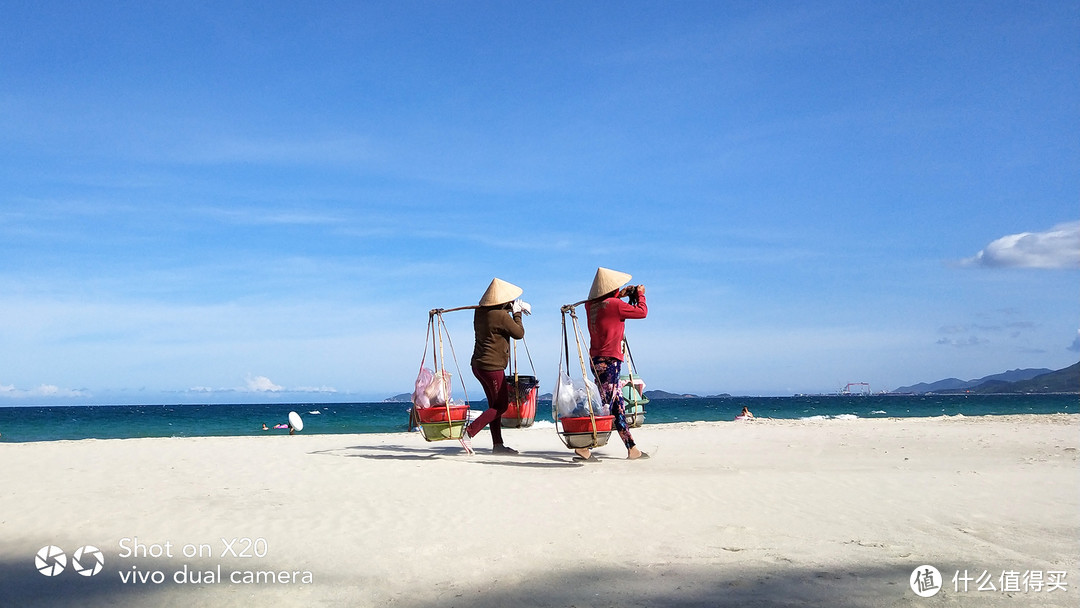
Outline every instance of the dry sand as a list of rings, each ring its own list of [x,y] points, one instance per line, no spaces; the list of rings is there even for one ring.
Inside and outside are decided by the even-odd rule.
[[[602,606],[1071,606],[1080,605],[1080,469],[1080,415],[961,418],[737,422],[648,425],[634,434],[653,458],[629,463],[617,438],[598,452],[601,463],[575,464],[550,428],[505,431],[508,444],[522,451],[518,457],[492,457],[486,432],[477,438],[478,455],[466,456],[455,442],[426,443],[416,434],[149,439],[0,444],[0,606],[459,606],[463,607]],[[104,551],[104,568],[96,576],[79,576],[71,562],[57,577],[39,574],[33,556],[48,544],[62,548],[70,561],[77,548],[90,544]],[[1064,573],[1065,590],[1001,592],[1003,573]],[[922,564],[934,565],[945,577],[942,592],[922,599],[908,587],[912,570]],[[999,591],[953,590],[956,571],[976,577],[986,571]],[[199,584],[175,582],[185,572],[222,574]],[[286,582],[268,582],[265,572],[287,573]]]

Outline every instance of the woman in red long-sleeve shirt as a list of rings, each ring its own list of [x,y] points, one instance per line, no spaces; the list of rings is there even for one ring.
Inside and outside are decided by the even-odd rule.
[[[619,383],[623,356],[622,346],[626,319],[641,319],[646,317],[648,312],[644,285],[622,287],[632,279],[631,275],[601,267],[597,270],[586,306],[591,345],[590,354],[594,374],[602,402],[610,404],[611,414],[615,416],[614,425],[628,452],[628,459],[648,458],[647,454],[637,448],[625,419],[623,398]],[[583,459],[590,459],[592,453],[587,449],[577,449],[578,456]],[[630,301],[622,301],[623,296]]]

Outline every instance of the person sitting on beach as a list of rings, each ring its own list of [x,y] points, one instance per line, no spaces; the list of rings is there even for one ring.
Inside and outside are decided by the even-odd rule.
[[[489,427],[493,444],[492,453],[512,455],[517,451],[504,445],[501,430],[501,416],[509,406],[509,389],[504,371],[509,363],[510,353],[509,339],[523,339],[525,331],[522,322],[522,314],[531,314],[531,308],[529,304],[518,299],[523,292],[522,288],[494,277],[483,295],[474,314],[475,343],[471,363],[473,373],[483,388],[487,399],[488,408],[469,425],[460,439],[467,452],[472,452],[471,438],[480,432],[485,426]]]
[[[744,406],[741,413],[736,417],[736,420],[754,419],[754,415],[748,410],[748,407]]]
[[[614,417],[614,426],[628,451],[629,460],[649,457],[637,447],[626,422],[625,407],[619,383],[623,356],[622,346],[626,319],[644,319],[648,313],[644,285],[623,287],[632,277],[628,274],[601,267],[597,269],[586,306],[590,339],[590,354],[593,372],[602,402],[610,404],[610,411]],[[578,457],[587,460],[591,459],[591,450],[583,448],[577,448]],[[628,302],[622,301],[623,296],[627,298]]]

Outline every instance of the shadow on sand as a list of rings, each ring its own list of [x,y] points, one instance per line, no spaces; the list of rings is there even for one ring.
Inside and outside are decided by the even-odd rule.
[[[574,453],[567,451],[560,452],[548,451],[537,452],[531,451],[511,456],[490,454],[490,449],[476,448],[476,454],[470,456],[464,453],[457,441],[445,441],[443,445],[436,445],[420,448],[397,445],[359,445],[311,452],[309,454],[377,460],[403,460],[426,461],[443,458],[450,458],[473,464],[530,468],[571,468],[585,466],[572,460]]]

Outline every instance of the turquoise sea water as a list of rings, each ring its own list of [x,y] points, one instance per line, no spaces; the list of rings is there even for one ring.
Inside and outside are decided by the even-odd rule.
[[[285,422],[290,411],[299,412],[305,423],[304,434],[405,433],[410,404],[397,402],[306,404],[184,405],[0,407],[0,442],[13,442],[150,437],[247,436],[288,433],[284,430],[261,431],[263,422],[269,427]],[[811,396],[764,398],[744,397],[654,400],[647,406],[646,425],[667,422],[732,420],[745,405],[759,418],[798,419],[822,419],[998,415],[1021,414],[1080,413],[1080,398],[1076,395],[958,395],[954,396]],[[537,425],[551,425],[550,403],[540,402],[537,413]],[[481,403],[472,407],[483,409]]]

